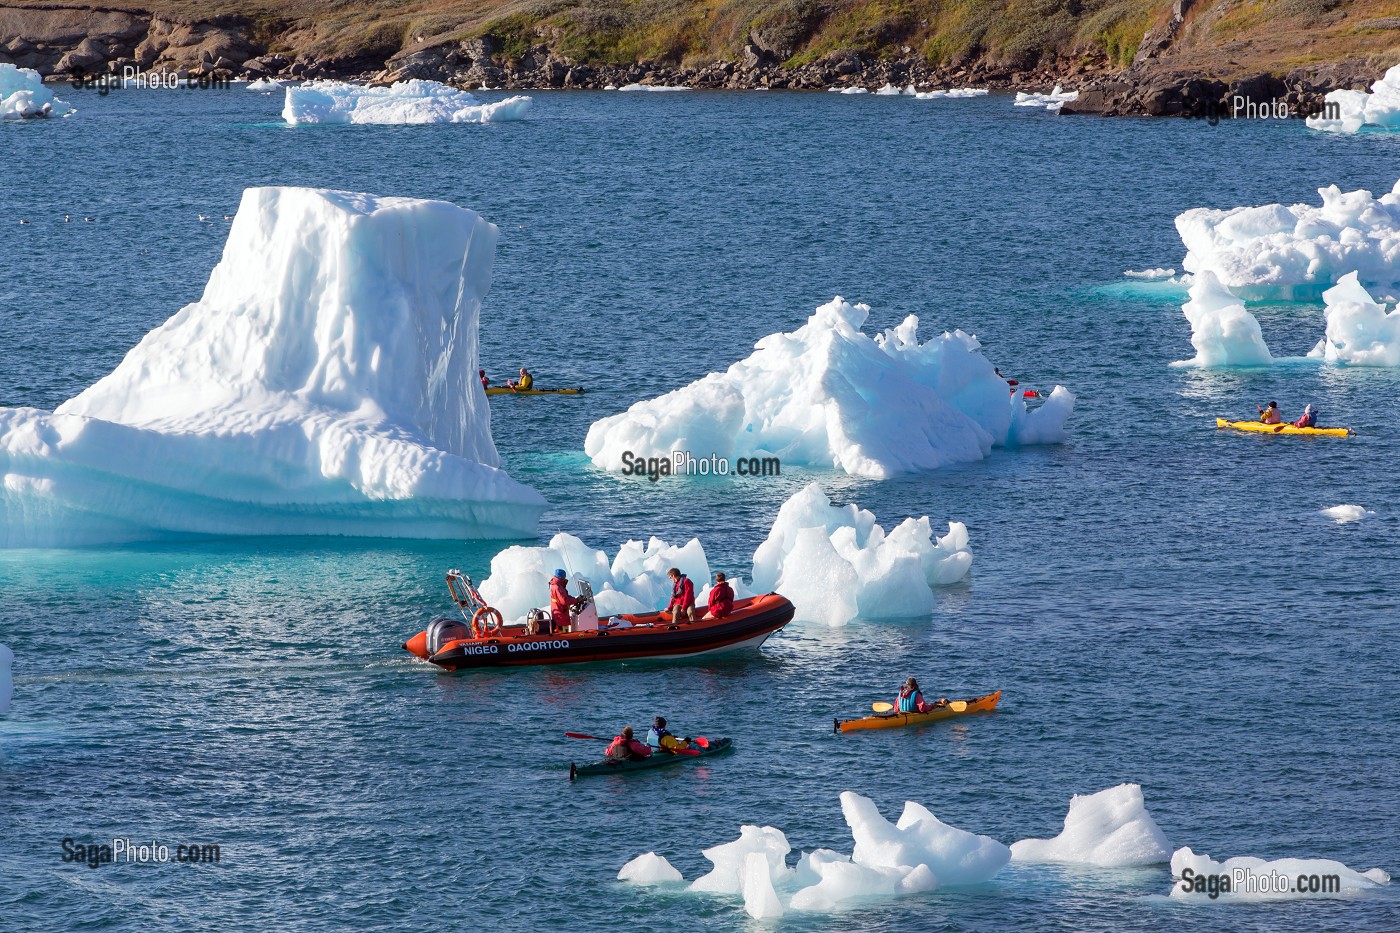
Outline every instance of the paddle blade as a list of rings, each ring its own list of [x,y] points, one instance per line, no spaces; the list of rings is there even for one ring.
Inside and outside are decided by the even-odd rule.
[[[872,712],[881,713],[892,712],[894,708],[893,704],[886,702],[876,702],[871,705]]]
[[[594,740],[601,741],[611,741],[608,739],[594,735],[572,732],[565,732],[566,737],[574,739]]]
[[[701,754],[700,749],[675,749],[672,751],[676,754],[682,755],[697,756]]]
[[[949,703],[949,708],[954,712],[964,712],[968,706],[968,702],[961,700],[954,700]]]
[[[706,737],[700,736],[691,739],[692,743],[702,749],[708,749],[710,746],[710,742]]]

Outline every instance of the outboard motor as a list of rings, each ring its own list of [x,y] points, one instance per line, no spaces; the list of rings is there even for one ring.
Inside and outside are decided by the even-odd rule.
[[[469,626],[460,620],[448,617],[436,618],[426,628],[426,648],[429,658],[438,653],[445,644],[455,640],[472,638]]]

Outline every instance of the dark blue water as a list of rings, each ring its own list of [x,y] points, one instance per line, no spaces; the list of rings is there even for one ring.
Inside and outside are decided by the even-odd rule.
[[[0,404],[51,408],[108,372],[139,337],[200,294],[244,186],[298,184],[447,199],[478,210],[502,227],[495,286],[482,314],[483,360],[499,376],[528,362],[541,381],[589,384],[582,399],[497,399],[494,434],[511,470],[551,499],[540,539],[565,529],[610,552],[628,536],[701,537],[715,568],[745,573],[781,501],[811,479],[893,524],[908,514],[967,521],[977,559],[969,582],[939,591],[932,620],[789,628],[752,659],[441,676],[397,647],[447,604],[441,574],[452,565],[483,576],[494,548],[474,544],[266,540],[0,554],[0,639],[17,653],[15,711],[0,724],[0,930],[603,929],[635,916],[649,927],[748,929],[737,905],[680,894],[650,897],[611,880],[627,858],[654,848],[694,878],[701,847],[734,838],[742,822],[778,825],[798,848],[851,846],[835,797],[845,788],[873,796],[891,818],[912,798],[949,823],[1008,841],[1056,832],[1071,795],[1136,781],[1171,843],[1215,855],[1330,856],[1356,868],[1400,868],[1400,702],[1394,689],[1397,373],[1302,366],[1209,374],[1169,368],[1193,353],[1177,302],[1113,288],[1125,269],[1180,264],[1172,218],[1184,208],[1311,200],[1320,184],[1389,189],[1400,167],[1395,141],[1310,134],[1300,124],[1069,119],[1010,107],[1009,100],[927,101],[815,94],[540,94],[529,122],[479,127],[280,127],[278,98],[237,91],[70,93],[81,114],[57,123],[0,124]],[[833,293],[873,305],[872,329],[918,312],[927,332],[958,327],[978,334],[1004,373],[1077,392],[1073,443],[882,483],[788,470],[780,480],[647,482],[597,473],[580,452],[590,422],[736,361],[762,335],[794,327]],[[1394,893],[1353,902],[1195,908],[1147,900],[1170,890],[1167,869],[1123,873],[1011,867],[986,887],[881,904],[838,918],[790,915],[778,927],[793,930],[1388,930],[1400,923]],[[605,733],[658,712],[687,732],[734,736],[738,753],[694,768],[568,785],[567,764],[597,751],[563,731]],[[855,714],[911,673],[940,695],[1006,691],[1000,714],[922,731],[832,736],[830,718]],[[114,838],[220,844],[218,866],[64,865],[61,843]],[[1215,415],[1246,416],[1270,397],[1292,412],[1311,400],[1358,437],[1316,441],[1217,434]],[[1280,304],[1259,311],[1275,354],[1305,353],[1323,331],[1318,307]],[[1376,513],[1340,526],[1317,512],[1345,501]]]

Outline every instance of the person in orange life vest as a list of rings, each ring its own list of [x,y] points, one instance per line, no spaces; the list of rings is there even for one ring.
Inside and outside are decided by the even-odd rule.
[[[672,614],[672,621],[694,621],[694,609],[695,597],[693,583],[676,568],[672,568],[667,572],[673,583],[673,593],[672,598],[667,608]]]
[[[483,389],[489,389],[490,381],[486,374],[484,369],[480,369],[478,375]]]
[[[947,705],[948,700],[941,698],[937,703],[931,704],[925,700],[915,678],[909,677],[900,689],[895,708],[900,712],[915,712],[924,713],[940,706]]]
[[[708,612],[713,619],[720,620],[730,615],[733,609],[734,593],[732,588],[727,582],[726,575],[721,572],[715,574],[715,583],[708,596]]]
[[[567,631],[571,621],[570,616],[570,610],[578,600],[570,595],[567,589],[567,575],[563,569],[556,569],[550,581],[550,609],[553,632]]]
[[[652,750],[634,738],[632,727],[626,726],[619,735],[615,736],[605,753],[608,758],[620,760],[640,760],[651,756]]]

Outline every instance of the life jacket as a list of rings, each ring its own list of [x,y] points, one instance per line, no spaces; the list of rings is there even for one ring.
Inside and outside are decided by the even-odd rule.
[[[708,607],[712,616],[717,619],[723,618],[731,613],[733,609],[734,594],[732,588],[726,583],[716,583],[711,590],[708,601]]]
[[[664,747],[662,743],[663,737],[672,735],[668,730],[664,729],[658,730],[654,727],[649,730],[647,737],[647,745],[653,748],[659,749]]]
[[[528,390],[532,388],[533,384],[533,376],[527,373],[519,381],[518,388],[524,390]]]
[[[693,585],[687,576],[682,574],[673,587],[673,595],[670,606],[678,606],[682,608],[690,608],[694,606],[694,589]]]
[[[1315,409],[1301,416],[1295,424],[1298,427],[1312,427],[1316,425],[1318,420],[1318,413]]]
[[[607,758],[619,760],[627,760],[632,757],[632,753],[629,747],[629,743],[620,735],[614,737],[613,741],[608,747],[605,752]]]
[[[914,712],[918,711],[921,699],[921,691],[916,690],[912,691],[902,687],[900,691],[897,708],[899,712]]]

